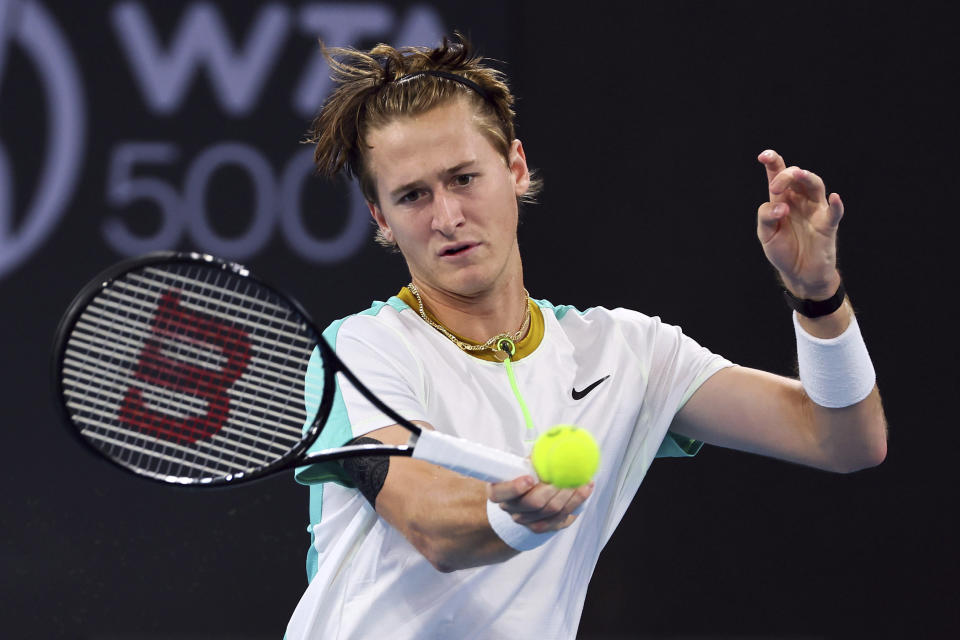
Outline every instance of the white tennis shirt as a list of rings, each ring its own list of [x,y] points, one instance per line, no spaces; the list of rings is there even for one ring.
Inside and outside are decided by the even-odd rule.
[[[401,534],[380,517],[359,491],[330,480],[340,467],[317,465],[297,469],[297,481],[311,485],[311,544],[307,562],[310,583],[288,624],[286,640],[510,638],[573,639],[576,633],[590,579],[599,556],[657,455],[687,455],[697,445],[667,432],[674,415],[709,376],[732,363],[712,353],[658,318],[623,309],[592,308],[584,312],[536,300],[529,337],[521,342],[513,369],[538,431],[528,435],[520,407],[511,390],[504,364],[469,356],[427,323],[398,296],[331,325],[323,334],[341,359],[379,398],[408,419],[426,421],[439,431],[525,456],[536,436],[557,423],[573,423],[592,432],[602,450],[595,490],[576,522],[542,546],[502,563],[447,573],[438,572]],[[335,446],[395,422],[374,408],[341,377],[334,409],[313,451]],[[572,394],[609,375],[579,400]],[[307,378],[322,375],[317,353]]]

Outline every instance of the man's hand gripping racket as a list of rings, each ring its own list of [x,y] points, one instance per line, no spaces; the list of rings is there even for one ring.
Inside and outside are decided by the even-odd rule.
[[[70,305],[56,333],[53,376],[65,418],[83,444],[122,468],[149,479],[177,485],[212,486],[238,483],[291,467],[357,456],[392,455],[421,459],[485,481],[495,482],[535,474],[528,459],[419,427],[385,405],[354,376],[325,341],[299,303],[253,277],[244,267],[203,255],[163,253],[119,263],[90,282]],[[338,371],[379,410],[412,433],[408,445],[353,445],[307,453],[320,434],[333,405]],[[318,349],[323,365],[322,380],[305,375],[314,350]],[[317,412],[307,428],[303,428],[314,406]]]

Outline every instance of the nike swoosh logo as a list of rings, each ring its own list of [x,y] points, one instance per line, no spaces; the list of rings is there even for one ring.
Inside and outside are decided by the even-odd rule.
[[[611,376],[609,374],[594,382],[580,391],[575,388],[572,389],[572,398],[575,400],[580,400],[588,394],[605,380]]]

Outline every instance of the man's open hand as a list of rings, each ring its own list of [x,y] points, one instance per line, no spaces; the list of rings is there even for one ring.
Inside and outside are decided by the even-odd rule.
[[[797,297],[816,300],[828,298],[836,292],[840,282],[840,276],[836,268],[836,243],[837,229],[844,210],[840,196],[834,192],[827,196],[824,183],[816,174],[797,167],[787,167],[782,157],[773,150],[766,150],[758,156],[758,161],[765,165],[770,199],[759,207],[757,233],[767,258],[779,272],[786,286]]]

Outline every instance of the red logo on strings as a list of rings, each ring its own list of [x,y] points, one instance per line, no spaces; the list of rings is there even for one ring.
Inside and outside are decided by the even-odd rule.
[[[126,392],[119,413],[120,421],[127,426],[166,440],[187,444],[212,437],[221,430],[229,415],[230,399],[226,391],[244,372],[250,360],[250,344],[247,332],[209,315],[181,308],[179,291],[169,289],[160,299],[150,327],[151,334],[140,353],[135,375],[147,387],[162,387],[176,393],[203,399],[207,404],[207,413],[184,418],[156,411],[146,406],[142,397],[142,389],[132,385]],[[202,367],[164,355],[161,350],[164,339],[183,346],[185,358],[190,350],[201,354],[219,351],[226,361],[220,369]]]

